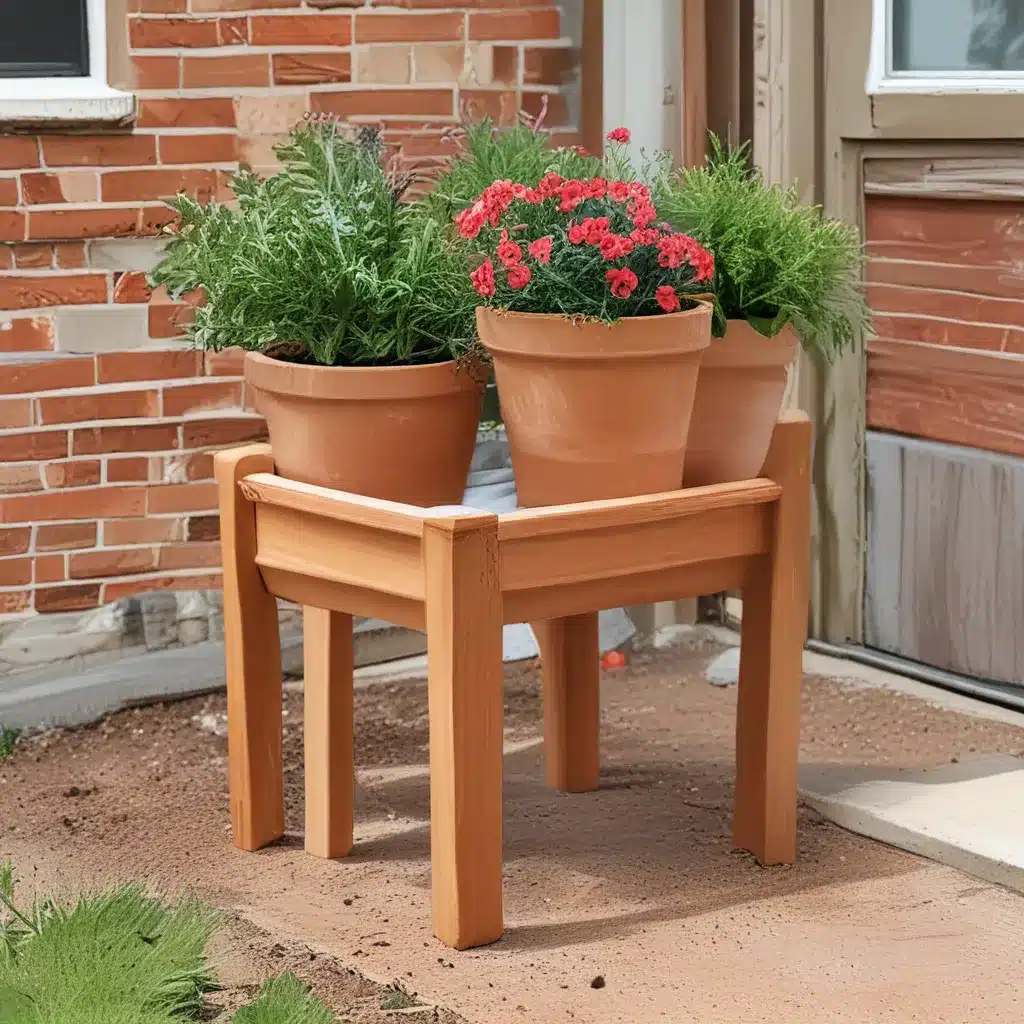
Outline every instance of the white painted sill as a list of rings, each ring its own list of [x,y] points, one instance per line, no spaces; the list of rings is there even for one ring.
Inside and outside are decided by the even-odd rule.
[[[115,89],[89,78],[49,78],[0,80],[0,123],[16,125],[20,122],[34,125],[80,121],[92,123],[103,122],[122,122],[133,117],[135,112],[135,97],[133,93]]]

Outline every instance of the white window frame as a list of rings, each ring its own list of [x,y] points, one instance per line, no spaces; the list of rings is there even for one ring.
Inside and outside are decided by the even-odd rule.
[[[893,0],[872,0],[872,18],[871,45],[866,85],[868,95],[895,94],[1000,94],[1024,92],[1024,71],[942,71],[938,72],[916,71],[905,72],[893,71],[892,36]]]
[[[86,0],[86,7],[89,56],[89,76],[0,78],[0,123],[29,122],[33,124],[50,122],[87,121],[122,121],[134,114],[134,97],[132,93],[112,88],[108,85],[107,50],[107,0]],[[34,0],[18,0],[29,4]]]

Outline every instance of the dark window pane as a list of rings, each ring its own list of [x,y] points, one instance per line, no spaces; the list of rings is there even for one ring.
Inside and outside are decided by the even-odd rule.
[[[87,76],[89,72],[86,11],[86,0],[0,0],[0,77],[40,77]]]

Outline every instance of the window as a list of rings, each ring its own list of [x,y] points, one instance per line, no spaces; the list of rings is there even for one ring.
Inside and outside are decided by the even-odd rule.
[[[1024,0],[874,0],[872,49],[868,80],[868,93],[893,92],[1005,92],[1024,91]]]
[[[0,0],[0,123],[71,121],[120,121],[132,115],[134,108],[134,97],[107,85],[107,0]]]

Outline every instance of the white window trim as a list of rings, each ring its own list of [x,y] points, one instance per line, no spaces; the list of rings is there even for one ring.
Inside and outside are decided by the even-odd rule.
[[[34,124],[49,122],[88,121],[121,121],[133,115],[135,102],[133,94],[112,88],[107,83],[107,0],[86,0],[90,74],[85,77],[12,78],[0,79],[0,122],[9,123],[22,121]]]
[[[892,67],[892,34],[890,30],[892,7],[892,0],[872,0],[872,17],[871,46],[865,91],[870,95],[895,94],[1003,94],[1024,92],[1024,72],[993,71],[989,72],[968,71],[958,72],[893,72]]]

